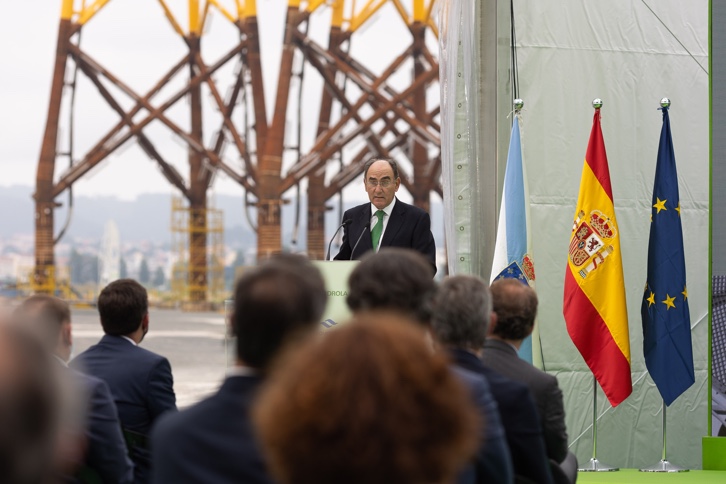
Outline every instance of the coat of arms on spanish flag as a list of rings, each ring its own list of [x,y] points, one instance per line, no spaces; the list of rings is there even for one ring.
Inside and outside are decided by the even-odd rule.
[[[565,272],[563,311],[569,335],[591,370],[612,405],[616,406],[628,397],[632,391],[629,335],[619,233],[615,213],[607,158],[600,123],[600,111],[598,107],[595,112],[581,179],[580,188],[569,247],[568,266]]]

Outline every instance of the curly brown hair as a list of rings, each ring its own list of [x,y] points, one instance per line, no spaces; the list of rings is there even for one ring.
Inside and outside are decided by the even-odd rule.
[[[444,356],[433,352],[420,327],[398,316],[368,314],[298,349],[279,365],[257,401],[253,414],[273,474],[281,483],[312,484],[364,484],[381,482],[402,484],[439,483],[451,482],[476,450],[480,425],[477,413],[466,390],[450,370]]]

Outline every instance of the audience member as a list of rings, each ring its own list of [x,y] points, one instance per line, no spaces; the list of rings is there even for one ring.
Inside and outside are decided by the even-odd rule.
[[[432,319],[432,327],[437,340],[446,347],[453,361],[456,365],[486,377],[499,409],[518,482],[528,478],[527,482],[548,483],[552,481],[537,409],[527,386],[503,376],[484,366],[480,359],[492,313],[490,293],[487,284],[476,276],[459,275],[446,278],[440,285]]]
[[[353,321],[298,349],[274,372],[255,405],[254,416],[273,476],[282,484],[359,484],[382,483],[411,484],[451,482],[475,452],[478,438],[478,417],[466,390],[450,370],[443,355],[432,353],[420,327],[398,315],[387,316],[370,314]]]
[[[5,315],[0,320],[0,479],[4,484],[51,483],[54,473],[62,469],[64,463],[57,460],[58,426],[58,390],[52,363],[42,344],[34,336],[17,325],[9,324]]]
[[[184,411],[163,417],[152,433],[153,481],[159,483],[245,483],[250,484],[271,482],[250,421],[250,407],[271,363],[284,345],[314,331],[320,322],[326,299],[324,283],[319,271],[302,256],[279,255],[248,272],[238,281],[235,292],[231,326],[237,340],[237,357],[235,367],[230,370],[222,386],[215,395]]]
[[[133,482],[133,465],[128,457],[125,443],[122,435],[116,406],[107,385],[102,380],[68,369],[68,363],[72,349],[72,337],[71,314],[69,306],[65,301],[49,295],[34,295],[23,301],[16,312],[22,323],[35,332],[46,344],[47,351],[54,356],[57,365],[61,370],[61,382],[67,392],[75,397],[73,404],[84,422],[81,426],[85,450],[81,469],[77,474],[98,476],[103,482],[124,483]],[[64,421],[66,428],[70,427],[69,421]],[[66,447],[71,443],[66,442]]]
[[[536,291],[515,279],[500,279],[491,284],[493,307],[496,317],[490,326],[484,349],[483,358],[484,364],[505,376],[525,384],[529,387],[537,405],[549,458],[558,462],[572,483],[577,478],[577,462],[574,454],[568,452],[568,437],[566,429],[563,397],[555,376],[545,373],[519,357],[517,353],[524,339],[533,332],[538,302]]]
[[[379,252],[366,254],[350,275],[347,302],[354,314],[359,315],[379,311],[389,311],[411,318],[430,331],[432,307],[437,285],[432,281],[433,272],[425,258],[415,251],[398,248],[383,248]],[[485,377],[458,367],[452,367],[453,371],[465,382],[480,410],[485,425],[483,439],[474,466],[460,476],[459,482],[486,481],[502,483],[512,482],[513,476],[512,464],[497,406]]]
[[[349,289],[346,301],[351,311],[357,314],[382,310],[396,312],[413,319],[424,325],[430,325],[432,302],[437,289],[433,277],[433,270],[425,258],[413,250],[398,248],[383,248],[377,253],[370,252],[364,256],[351,274],[348,281]]]
[[[102,328],[105,334],[99,342],[85,351],[71,362],[71,367],[106,381],[114,398],[132,459],[136,466],[135,476],[136,482],[147,482],[149,477],[149,457],[146,440],[149,432],[156,419],[165,412],[177,410],[171,368],[168,359],[139,346],[149,329],[148,299],[146,290],[136,281],[129,279],[121,279],[111,283],[102,290],[97,301]]]

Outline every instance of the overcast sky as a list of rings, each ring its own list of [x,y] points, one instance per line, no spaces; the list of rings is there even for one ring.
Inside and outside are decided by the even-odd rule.
[[[4,6],[4,26],[0,35],[5,55],[0,96],[0,164],[2,171],[0,186],[21,185],[34,186],[36,169],[47,112],[61,0],[39,0],[34,2],[10,2]],[[82,32],[81,48],[142,95],[185,53],[185,46],[169,25],[158,3],[146,0],[111,0],[107,6],[85,26]],[[153,162],[133,143],[128,143],[73,186],[75,193],[85,195],[111,195],[126,199],[134,198],[141,193],[172,193],[172,189]],[[381,10],[371,25],[353,39],[352,54],[363,60],[372,70],[379,72],[410,43],[410,36],[390,4]],[[92,84],[79,73],[75,114],[74,158],[77,162],[119,119],[100,97]],[[257,0],[269,120],[276,86],[286,0]],[[239,33],[221,15],[214,15],[203,39],[203,54],[209,65],[235,45]],[[187,171],[185,147],[169,130],[153,122],[145,131],[166,158],[172,162],[183,176]],[[303,147],[313,142],[321,85],[318,76],[307,74],[304,86]],[[322,44],[326,43],[329,11],[314,15],[309,34]],[[185,130],[188,126],[185,100],[181,100],[168,114]],[[205,109],[205,139],[207,146],[218,128],[213,109]],[[242,189],[222,176],[218,176],[214,188],[217,193],[242,194]],[[233,78],[235,63],[231,62],[228,69],[219,71],[215,79],[223,95]],[[181,24],[187,25],[186,0],[168,0]],[[61,118],[60,150],[67,149],[69,123],[66,105]],[[56,164],[56,178],[68,168],[68,160],[60,158]],[[116,91],[117,98],[127,110],[133,105],[124,95]],[[154,104],[159,104],[171,94],[171,90],[162,92]],[[177,89],[186,79],[182,77],[174,85]],[[210,107],[213,101],[205,95],[205,104]],[[232,158],[234,151],[231,146],[225,153]],[[403,69],[403,75],[410,75],[410,70]],[[436,45],[434,41],[430,47],[435,53]]]

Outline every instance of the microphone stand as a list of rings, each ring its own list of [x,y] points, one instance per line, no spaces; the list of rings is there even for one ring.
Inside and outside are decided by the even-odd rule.
[[[352,219],[347,219],[342,222],[333,235],[330,240],[329,243],[325,260],[330,260],[330,254],[332,243],[335,238],[340,230],[344,227],[352,223]]]
[[[353,260],[353,256],[356,249],[366,231],[369,231],[370,226],[370,222],[368,223],[367,223],[357,240],[351,252],[350,259],[348,260]]]

